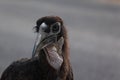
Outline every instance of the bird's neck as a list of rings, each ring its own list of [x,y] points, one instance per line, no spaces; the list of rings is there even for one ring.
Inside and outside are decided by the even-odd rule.
[[[39,62],[40,66],[41,76],[45,78],[45,80],[56,80],[57,76],[58,76],[58,72],[50,66],[48,62],[47,63],[46,55],[45,55],[43,50],[41,50],[41,52],[39,56]],[[46,76],[47,76],[47,77],[46,78]]]

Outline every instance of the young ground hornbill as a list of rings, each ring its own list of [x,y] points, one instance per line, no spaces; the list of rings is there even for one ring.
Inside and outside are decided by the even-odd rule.
[[[7,68],[3,73],[0,80],[73,80],[73,74],[69,59],[69,52],[68,39],[67,32],[62,19],[60,17],[56,16],[46,16],[37,20],[35,28],[37,35],[37,37],[41,36],[41,39],[37,38],[37,42],[33,52],[32,58],[28,59],[27,58],[19,60],[14,62],[8,67]]]

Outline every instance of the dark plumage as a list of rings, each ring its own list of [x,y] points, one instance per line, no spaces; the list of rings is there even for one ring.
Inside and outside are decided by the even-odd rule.
[[[37,33],[38,33],[40,29],[39,29],[41,24],[44,22],[49,26],[57,22],[60,22],[61,26],[60,32],[57,35],[57,42],[62,36],[64,40],[64,43],[61,50],[63,52],[58,56],[62,56],[63,61],[61,67],[60,65],[60,69],[56,69],[51,65],[49,64],[52,63],[48,61],[47,56],[46,54],[49,54],[49,51],[48,53],[45,53],[44,48],[43,48],[39,50],[39,54],[36,56],[30,59],[23,59],[13,62],[3,73],[0,80],[73,80],[73,74],[72,69],[70,65],[69,58],[69,52],[68,43],[67,32],[64,26],[63,22],[61,18],[56,16],[47,16],[43,17],[38,20],[37,21],[36,26],[35,28]],[[48,27],[45,32],[50,32],[50,30],[48,30]],[[38,47],[39,49],[39,44]]]

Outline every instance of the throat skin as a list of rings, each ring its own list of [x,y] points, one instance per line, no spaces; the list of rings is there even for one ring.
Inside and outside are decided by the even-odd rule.
[[[50,40],[46,39],[41,43],[46,44],[42,49],[43,50],[46,57],[46,59],[49,65],[56,70],[57,70],[58,72],[61,67],[63,62],[63,58],[62,47],[64,43],[64,40],[62,36],[56,43],[52,40],[56,38],[53,37],[51,38],[48,39]],[[41,47],[38,47],[38,51],[37,51],[38,53],[40,49],[41,52],[41,49]],[[40,54],[42,54],[40,51],[39,55]]]
[[[56,41],[56,37],[53,35],[54,36],[50,36],[50,37],[43,40],[41,40],[43,41],[39,43],[37,49],[36,48],[36,53],[41,55],[42,53],[39,51],[43,50],[45,54],[48,64],[53,68],[58,71],[62,65],[63,61],[62,49],[63,43],[64,45],[64,40],[62,36],[58,41]]]
[[[55,69],[56,69],[58,72],[63,62],[63,58],[62,57],[58,52],[57,48],[53,45],[49,45],[45,47],[44,51],[45,51],[48,63]]]

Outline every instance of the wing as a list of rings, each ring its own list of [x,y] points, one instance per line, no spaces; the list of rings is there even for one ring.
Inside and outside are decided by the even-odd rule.
[[[10,65],[3,73],[0,80],[12,80],[12,77],[10,76],[14,75],[14,66],[12,65]]]
[[[34,77],[39,73],[37,73],[39,68],[38,69],[37,63],[38,65],[38,61],[36,60],[31,60],[25,59],[27,60],[23,59],[25,60],[21,60],[13,62],[10,66],[7,67],[3,73],[0,80],[35,80],[33,79],[37,80],[38,79],[34,79],[38,77]]]

